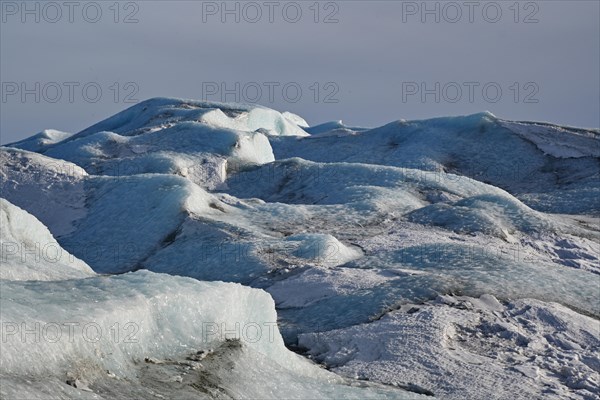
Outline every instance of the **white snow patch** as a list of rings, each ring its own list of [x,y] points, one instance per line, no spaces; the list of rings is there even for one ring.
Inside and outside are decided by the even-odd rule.
[[[70,254],[60,246],[45,226],[33,216],[4,199],[0,198],[0,279],[11,280],[54,280],[78,278],[95,275],[93,271],[87,264]]]
[[[185,398],[202,398],[211,392],[214,397],[251,398],[348,398],[411,399],[417,397],[401,390],[366,384],[358,388],[350,381],[324,370],[285,348],[277,326],[277,317],[272,299],[264,291],[222,282],[199,282],[191,279],[139,271],[123,275],[56,282],[3,282],[0,300],[0,320],[6,329],[0,362],[1,393],[3,397],[24,396],[33,399],[46,399],[50,393],[68,393],[69,398],[82,398],[85,393],[130,398],[171,397],[185,392]],[[40,330],[39,341],[33,333],[23,336],[20,330],[25,328],[34,333],[37,326]],[[63,309],[68,304],[68,315]],[[67,389],[68,385],[79,390]]]
[[[65,161],[22,150],[2,147],[0,151],[0,190],[3,197],[32,214],[48,227],[55,237],[65,235],[74,231],[76,222],[86,215],[84,182],[88,175],[84,169],[72,163]]]
[[[387,314],[377,321],[338,330],[300,335],[298,344],[309,349],[310,354],[343,375],[407,387],[415,385],[427,389],[438,397],[446,399],[480,399],[484,398],[521,399],[541,398],[550,399],[591,399],[600,389],[598,376],[600,341],[598,321],[557,304],[528,299],[518,300],[502,305],[490,295],[478,298],[444,296],[435,302],[405,308]]]
[[[559,158],[600,157],[600,132],[596,132],[589,130],[584,131],[575,129],[570,129],[553,125],[506,121],[500,121],[501,125],[509,129],[518,135],[533,143],[546,154]]]
[[[311,234],[305,233],[292,235],[287,237],[286,241],[296,245],[293,254],[297,257],[308,260],[327,267],[334,267],[355,259],[361,257],[361,251],[348,247],[329,234]]]
[[[35,152],[42,152],[50,146],[63,140],[73,135],[73,133],[62,132],[62,131],[51,129],[46,129],[41,132],[23,140],[6,145],[7,146]]]

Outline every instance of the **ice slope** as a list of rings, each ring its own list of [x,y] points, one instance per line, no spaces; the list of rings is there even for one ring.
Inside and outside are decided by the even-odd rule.
[[[290,343],[294,343],[298,334],[309,332],[328,331],[371,321],[387,310],[396,308],[403,304],[424,302],[441,294],[463,294],[473,296],[491,294],[503,300],[533,297],[541,300],[559,302],[597,319],[599,314],[598,288],[600,284],[599,276],[542,262],[514,261],[506,255],[477,255],[485,252],[487,248],[454,244],[413,246],[395,254],[387,254],[383,260],[377,256],[368,256],[331,272],[316,268],[299,271],[287,279],[278,281],[267,289],[279,303],[281,319],[286,322],[282,329],[285,337]],[[352,277],[359,282],[348,282],[348,277]],[[407,258],[406,262],[398,262],[402,257]]]
[[[46,221],[54,234],[62,234],[60,241],[64,247],[93,266],[98,273],[120,273],[144,267],[155,271],[191,276],[201,279],[221,279],[243,282],[256,278],[270,269],[269,264],[253,253],[263,248],[275,248],[280,244],[285,247],[285,252],[301,258],[336,266],[356,256],[356,251],[348,250],[332,236],[291,238],[285,242],[273,236],[272,230],[258,231],[246,214],[245,205],[223,203],[219,197],[208,193],[188,179],[166,174],[144,174],[118,177],[110,176],[88,176],[80,168],[63,161],[55,161],[62,166],[72,166],[82,173],[76,180],[63,179],[59,185],[48,185],[49,177],[56,178],[50,166],[52,158],[9,148],[2,148],[6,159],[2,182],[10,199],[21,207],[26,207],[41,220]],[[225,260],[240,259],[236,254],[244,250],[244,243],[239,240],[239,230],[247,232],[247,243],[253,251],[244,254],[241,260],[228,268],[221,267]],[[265,209],[256,217],[265,221],[272,209]],[[76,194],[79,207],[76,213],[72,212],[73,205],[70,201]],[[26,169],[21,168],[22,162],[19,157],[29,160]],[[68,223],[74,227],[67,232],[62,226]],[[53,216],[63,216],[55,222]],[[136,233],[132,236],[132,227]]]
[[[74,223],[85,215],[85,194],[84,183],[88,175],[84,169],[72,163],[31,152],[12,148],[2,147],[0,151],[0,196],[32,214],[50,229],[55,238],[75,230]]]
[[[140,263],[170,241],[168,240],[186,220],[198,216],[205,218],[219,218],[222,213],[219,199],[185,178],[168,174],[143,174],[127,176],[91,176],[74,164],[17,149],[1,148],[0,153],[3,162],[0,180],[3,196],[15,204],[25,209],[46,224],[66,249],[93,266],[95,271],[103,273],[119,273],[134,270],[140,267]],[[173,265],[172,260],[167,260],[168,265]]]
[[[70,163],[17,149],[1,148],[0,157],[3,162],[0,181],[3,196],[18,206],[25,209],[48,226],[53,235],[59,238],[61,245],[77,257],[92,265],[95,271],[105,273],[119,273],[138,269],[140,261],[151,255],[190,214],[201,214],[207,217],[222,214],[217,208],[218,200],[188,179],[174,175],[146,174],[119,177],[111,176],[89,176],[82,168]]]
[[[486,295],[479,298],[444,296],[426,304],[408,305],[383,316],[377,321],[344,329],[300,335],[300,345],[309,349],[310,354],[343,375],[393,384],[403,387],[416,387],[445,399],[482,399],[487,398],[510,399],[594,399],[600,388],[598,372],[600,368],[600,342],[598,320],[580,315],[558,304],[526,299],[502,303],[492,296]]]
[[[348,214],[353,216],[355,226],[383,228],[381,221],[382,217],[393,220],[404,217],[408,220],[427,225],[442,226],[452,231],[467,234],[483,233],[501,238],[508,242],[514,242],[527,235],[557,235],[574,234],[591,239],[598,239],[598,232],[584,229],[557,216],[541,213],[530,208],[502,189],[462,176],[447,173],[356,163],[316,163],[299,159],[289,159],[244,170],[230,176],[227,192],[237,197],[248,198],[257,197],[265,201],[308,206],[316,209],[312,214],[322,211],[318,219],[325,220],[338,218],[338,226]],[[369,228],[362,233],[368,235]]]
[[[254,107],[153,98],[43,150],[45,156],[3,147],[3,196],[45,222],[62,246],[101,273],[120,273],[141,269],[207,280],[225,280],[263,289],[274,297],[281,334],[288,345],[302,344],[321,361],[335,360],[336,371],[353,376],[355,348],[366,361],[359,368],[374,370],[367,378],[424,393],[457,393],[466,398],[493,397],[494,388],[515,379],[528,387],[522,394],[540,397],[546,383],[559,395],[575,398],[595,397],[599,392],[582,363],[596,369],[597,361],[565,362],[572,353],[539,353],[521,369],[518,358],[490,358],[483,371],[472,372],[479,358],[460,351],[461,362],[446,361],[445,340],[436,340],[438,331],[424,329],[426,341],[411,360],[403,357],[387,362],[384,346],[393,334],[372,336],[376,341],[364,347],[358,342],[337,350],[330,342],[346,343],[334,335],[380,329],[378,324],[397,310],[432,307],[431,315],[465,325],[467,339],[482,348],[495,343],[486,324],[467,325],[481,312],[456,316],[461,309],[471,310],[465,302],[494,304],[494,310],[480,311],[487,317],[505,318],[514,303],[539,309],[538,314],[555,314],[558,302],[566,320],[587,332],[567,339],[575,354],[586,358],[597,334],[588,327],[600,317],[600,282],[598,206],[599,159],[594,147],[598,140],[597,131],[500,120],[488,113],[422,121],[398,121],[376,129],[352,128],[336,122],[309,128],[299,116]],[[198,397],[193,385],[201,382],[206,397],[280,397],[280,387],[293,387],[297,397],[341,397],[339,388],[281,371],[282,383],[262,380],[281,370],[253,346],[224,342],[215,347],[215,355],[202,363],[211,371],[187,370],[190,353],[126,365],[138,378],[134,386],[103,377],[90,384],[94,391],[110,397],[123,393],[145,398],[151,392]],[[564,324],[558,317],[539,322],[525,311],[523,321],[515,314],[518,329],[529,327],[527,320],[555,341]],[[47,166],[56,160],[47,156],[66,158],[85,168],[90,175],[56,174]],[[424,361],[408,379],[397,379],[398,365],[412,365]],[[174,291],[190,299],[199,296],[172,284],[161,299],[168,303]],[[332,335],[327,349],[309,337],[320,332]],[[107,289],[103,295],[108,309],[123,298]],[[71,215],[68,194],[77,193],[79,215]],[[576,371],[561,378],[545,362]],[[50,216],[66,214],[69,229],[62,229]],[[95,277],[82,291],[91,293],[105,281]],[[119,278],[152,277],[157,275],[139,271]],[[114,289],[137,293],[130,281]],[[30,389],[19,376],[18,392],[25,393]],[[428,352],[442,360],[439,365],[423,354]],[[72,390],[60,385],[43,393]],[[499,391],[497,398],[511,398],[509,391]],[[450,371],[453,375],[443,380],[438,374]],[[163,283],[177,282],[160,274]],[[32,390],[46,390],[39,381]],[[535,367],[549,372],[534,375]],[[397,354],[411,352],[405,345]],[[255,387],[247,382],[266,382]],[[116,277],[106,277],[109,286]]]
[[[417,121],[400,120],[371,130],[345,128],[346,132],[338,135],[340,127],[331,125],[332,130],[318,129],[319,134],[305,138],[272,138],[271,142],[277,159],[296,157],[319,162],[344,162],[376,164],[431,171],[444,171],[466,176],[506,189],[532,207],[544,211],[579,214],[583,213],[599,215],[600,211],[597,200],[600,188],[600,162],[598,149],[600,141],[598,131],[529,123],[510,123],[498,119],[489,112],[461,117],[448,117]],[[568,204],[572,198],[578,198],[577,204]],[[546,152],[551,147],[555,150]]]
[[[505,191],[459,175],[402,168],[350,163],[314,163],[295,158],[233,172],[228,181],[229,193],[242,198],[260,197],[270,203],[261,204],[208,194],[188,180],[167,175],[144,175],[117,177],[89,177],[85,179],[86,217],[78,221],[77,230],[60,239],[66,248],[92,265],[99,272],[122,272],[143,268],[201,279],[220,279],[249,283],[270,271],[279,271],[281,265],[339,265],[353,258],[343,254],[351,241],[361,237],[385,233],[387,225],[400,218],[426,225],[443,226],[451,233],[492,235],[510,243],[525,241],[525,249],[539,245],[529,235],[545,235],[558,244],[545,247],[557,257],[547,260],[594,270],[597,258],[585,240],[597,239],[598,234],[529,209]],[[334,241],[330,257],[313,256],[311,261],[289,246],[295,242],[284,238],[291,233],[330,235]],[[565,262],[562,257],[566,252],[559,244],[565,235],[575,235],[572,244],[579,250]],[[136,227],[136,237],[131,237],[131,227]],[[46,196],[53,198],[50,192],[42,188]],[[42,196],[26,196],[37,198],[43,203]]]
[[[88,215],[78,222],[77,230],[61,238],[63,246],[93,265],[96,271],[106,273],[118,273],[138,269],[141,262],[166,243],[183,222],[192,215],[202,215],[207,218],[220,215],[218,200],[212,195],[188,180],[179,176],[155,174],[120,177],[95,177],[87,182]]]
[[[23,140],[13,143],[8,146],[18,148],[25,150],[37,152],[43,152],[46,148],[67,138],[74,134],[51,129],[47,129],[41,132]]]
[[[298,120],[298,116],[290,114],[283,115],[277,111],[256,105],[234,104],[171,98],[154,98],[139,103],[82,131],[69,140],[74,140],[104,131],[114,132],[126,136],[133,136],[169,127],[185,121],[194,121],[218,127],[251,132],[261,129],[268,131],[270,135],[281,135],[304,136],[308,135],[295,123],[306,124],[303,120]]]
[[[278,215],[276,208],[266,204],[253,204],[252,200],[246,201],[235,200],[228,196],[220,196],[218,206],[221,213],[210,217],[198,215],[193,215],[186,219],[167,241],[149,257],[141,263],[141,267],[157,272],[188,276],[203,280],[223,280],[251,284],[266,280],[273,274],[283,273],[298,266],[317,266],[332,268],[363,256],[361,251],[354,246],[342,242],[331,234],[306,232],[293,235],[283,235],[280,230],[285,230],[287,225],[294,222],[287,213]],[[303,219],[307,214],[303,214],[298,218]]]
[[[325,267],[335,267],[361,257],[363,253],[358,249],[352,248],[343,244],[336,238],[329,234],[297,234],[286,237],[286,242],[296,244],[292,249],[292,254],[302,259],[311,260],[315,260]]]
[[[546,154],[550,155],[556,158],[565,158],[600,157],[600,143],[599,138],[600,132],[597,130],[588,130],[572,128],[567,128],[548,124],[529,122],[500,121],[500,124],[527,140],[533,143]]]
[[[226,162],[258,164],[274,160],[271,148],[266,135],[260,132],[244,132],[221,128],[217,128],[198,122],[181,122],[171,127],[135,136],[124,136],[110,132],[95,133],[58,144],[46,151],[46,155],[57,158],[68,159],[95,174],[122,176],[149,173],[168,173],[191,177],[197,183],[214,187],[225,181]]]
[[[0,198],[0,279],[7,280],[55,280],[79,278],[93,276],[94,272],[87,264],[70,254],[62,248],[43,224],[33,216],[4,199]]]
[[[262,291],[235,284],[202,282],[141,271],[124,275],[52,282],[2,282],[0,318],[5,329],[2,356],[0,360],[1,394],[8,399],[27,393],[27,398],[89,398],[142,397],[172,397],[174,393],[182,393],[187,398],[414,398],[419,396],[401,390],[374,385],[358,387],[349,380],[341,378],[314,365],[286,349],[277,328],[275,310],[271,298]],[[65,314],[65,304],[70,312]]]
[[[471,198],[476,199],[481,196],[488,196],[493,201],[510,203],[512,208],[519,208],[524,213],[535,215],[539,214],[525,206],[504,190],[477,181],[466,177],[442,172],[434,172],[403,168],[356,163],[317,163],[296,158],[288,160],[282,160],[262,166],[247,168],[229,178],[227,192],[237,197],[257,197],[269,202],[278,202],[292,204],[309,204],[330,205],[334,204],[353,205],[359,210],[374,211],[380,210],[388,214],[393,212],[399,215],[418,209],[430,204],[446,203],[451,204],[456,201]]]
[[[43,146],[32,145],[40,140],[37,135],[24,141],[14,143],[8,146],[41,152],[49,156],[74,162],[93,174],[119,176],[149,173],[165,173],[185,176],[197,183],[212,189],[222,184],[226,177],[227,161],[240,165],[247,164],[258,164],[274,160],[267,135],[286,135],[307,136],[299,125],[305,126],[306,122],[297,115],[290,113],[281,114],[274,110],[257,106],[232,105],[177,99],[157,98],[145,101],[71,136],[62,136],[66,140],[59,141],[57,135],[53,133],[54,142],[45,141]]]
[[[181,396],[187,398],[287,398],[416,399],[419,395],[390,387],[344,379],[324,370],[286,349],[278,329],[273,300],[263,291],[234,284],[201,282],[143,271],[112,277],[97,277],[87,265],[64,251],[39,221],[4,199],[0,199],[2,263],[0,267],[0,323],[2,327],[2,351],[0,359],[0,395],[4,398],[46,399],[50,398],[145,398]],[[37,248],[26,257],[14,251],[15,245]],[[50,245],[55,252],[46,251]]]

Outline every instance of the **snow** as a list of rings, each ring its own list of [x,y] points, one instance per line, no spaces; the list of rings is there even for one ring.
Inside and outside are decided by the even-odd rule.
[[[206,385],[205,393],[211,390],[236,398],[304,398],[308,397],[355,398],[417,398],[412,394],[396,389],[376,386],[352,387],[350,382],[324,370],[286,349],[277,328],[274,304],[269,295],[262,291],[228,283],[204,282],[140,271],[118,276],[51,282],[3,282],[1,302],[1,318],[5,334],[0,369],[2,397],[13,397],[27,392],[28,398],[46,398],[50,394],[63,393],[68,397],[85,398],[87,390],[102,393],[103,398],[158,395],[169,397],[176,390],[199,395],[190,385]],[[172,384],[156,385],[157,378]],[[69,304],[69,315],[64,314],[64,304]],[[65,380],[78,388],[69,390]],[[277,382],[271,382],[274,375],[278,377]]]
[[[166,98],[154,98],[139,103],[80,132],[70,139],[85,137],[91,134],[105,131],[109,131],[128,136],[134,136],[152,130],[160,129],[166,126],[172,126],[184,121],[197,121],[217,127],[234,129],[250,132],[260,129],[264,129],[275,135],[308,135],[292,120],[296,119],[288,114],[288,118],[277,111],[260,106],[228,103],[208,102],[184,99]]]
[[[2,147],[0,151],[0,190],[1,196],[32,214],[48,227],[55,237],[73,232],[76,222],[86,215],[84,182],[88,175],[84,169],[72,163],[17,149]]]
[[[600,299],[599,222],[600,161],[597,131],[526,122],[504,121],[489,113],[415,121],[399,120],[375,129],[351,127],[337,121],[310,127],[297,115],[256,106],[161,98],[147,100],[76,134],[30,147],[40,136],[14,144],[41,152],[1,147],[2,243],[50,243],[64,253],[59,263],[34,262],[3,251],[1,322],[95,322],[108,333],[114,324],[136,323],[139,341],[130,344],[104,335],[100,341],[14,343],[0,362],[1,397],[138,398],[417,398],[419,393],[445,398],[596,398],[599,392],[598,369]],[[227,340],[207,329],[205,322],[230,325],[277,323],[273,341]],[[287,350],[286,345],[328,367],[330,372]]]
[[[8,146],[12,147],[35,152],[43,152],[46,148],[67,138],[74,134],[52,129],[47,129],[21,141],[15,142]]]
[[[1,254],[0,279],[9,280],[55,280],[81,278],[94,275],[93,271],[87,264],[73,256],[63,249],[42,223],[30,214],[0,197],[0,242]]]
[[[300,116],[296,114],[287,111],[282,113],[282,116],[291,122],[300,127],[304,129],[309,127],[309,124]]]
[[[333,267],[344,264],[361,256],[360,250],[350,248],[346,246],[330,234],[297,234],[286,237],[286,241],[291,243],[298,244],[292,251],[295,256],[304,259],[312,260],[317,262],[324,266]]]
[[[230,161],[240,165],[266,163],[274,160],[272,150],[266,135],[260,132],[244,132],[212,127],[203,123],[185,121],[167,128],[133,136],[123,136],[117,133],[105,132],[94,133],[59,144],[47,150],[45,154],[50,156],[69,160],[82,166],[93,173],[116,176],[132,175],[148,173],[168,173],[189,176],[195,183],[208,187],[216,187],[226,179],[226,162]],[[190,169],[196,173],[189,175]]]
[[[348,128],[339,123],[330,123],[307,129],[313,136],[297,139],[283,137],[273,138],[271,143],[277,160],[295,157],[317,162],[341,162],[374,164],[426,171],[441,171],[475,179],[507,190],[533,208],[548,212],[596,215],[600,212],[596,199],[600,185],[600,167],[598,159],[598,130],[585,130],[541,125],[517,123],[508,124],[489,113],[481,113],[467,116],[439,118],[415,121],[400,120],[374,129]],[[536,145],[536,137],[542,138],[556,148],[550,155]],[[557,158],[551,154],[565,154],[576,155],[580,158]],[[576,204],[572,204],[572,199],[577,199]]]
[[[559,158],[600,157],[600,130],[582,130],[574,128],[568,128],[555,126],[546,124],[519,122],[501,121],[501,125],[507,128],[533,143],[546,154]]]
[[[393,311],[373,322],[338,330],[300,335],[299,345],[310,349],[309,354],[346,376],[357,377],[405,387],[415,386],[423,388],[440,398],[453,399],[509,398],[514,399],[544,398],[549,399],[592,399],[599,389],[598,368],[600,344],[598,319],[582,316],[559,304],[523,299],[501,304],[494,296],[486,295],[479,298],[460,296],[444,296],[422,305],[406,305],[400,310]]]

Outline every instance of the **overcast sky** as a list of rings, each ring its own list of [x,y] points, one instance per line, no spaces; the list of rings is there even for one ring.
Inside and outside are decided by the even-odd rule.
[[[415,119],[489,111],[504,119],[537,120],[584,127],[599,127],[600,100],[600,1],[584,1],[492,2],[427,2],[427,10],[418,2],[388,1],[288,2],[228,2],[226,13],[221,2],[165,1],[107,2],[44,3],[2,1],[0,48],[2,92],[0,127],[3,144],[29,136],[48,127],[74,133],[143,99],[160,96],[259,103],[279,110],[296,112],[311,124],[340,119],[349,125],[376,126],[398,119]]]

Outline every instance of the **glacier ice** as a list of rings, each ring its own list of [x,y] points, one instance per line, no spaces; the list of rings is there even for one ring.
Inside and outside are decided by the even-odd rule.
[[[16,149],[2,147],[0,151],[0,192],[2,197],[32,214],[48,227],[52,233],[56,237],[70,233],[75,229],[75,223],[86,214],[84,181],[88,175],[84,169],[72,163],[66,161],[48,157],[35,153]]]
[[[0,242],[2,267],[0,271],[0,280],[37,280],[42,281],[81,278],[96,275],[87,264],[70,254],[64,249],[59,244],[44,225],[35,217],[4,199],[0,197]]]
[[[25,150],[37,152],[43,152],[46,148],[67,138],[73,134],[52,129],[46,129],[41,132],[23,140],[13,143],[12,146],[13,147]]]
[[[544,398],[548,399],[593,398],[599,389],[598,370],[600,338],[598,334],[598,320],[578,315],[573,311],[558,304],[526,299],[500,304],[492,295],[479,298],[445,296],[425,304],[409,305],[385,315],[377,321],[340,330],[300,335],[300,344],[314,356],[344,375],[371,379],[406,387],[415,386],[424,388],[442,398],[457,399],[506,398],[519,399]]]
[[[417,398],[409,392],[376,384],[360,385],[324,370],[285,348],[278,326],[273,299],[264,291],[230,283],[206,282],[143,271],[114,276],[96,276],[87,265],[64,252],[41,223],[33,216],[0,198],[2,230],[2,264],[0,268],[0,323],[2,327],[2,355],[0,359],[0,394],[5,398],[45,399],[49,397],[87,398],[92,391],[104,398],[170,396],[176,394],[198,398],[226,397],[235,398],[289,398],[324,397],[353,399],[366,398],[380,399]],[[64,253],[51,260],[22,258],[5,245],[16,244],[48,243]],[[272,383],[271,376],[278,376],[277,381]]]
[[[147,100],[73,135],[47,131],[0,149],[2,213],[1,315],[4,338],[10,341],[0,363],[2,397],[135,398],[419,398],[422,394],[445,398],[593,398],[598,395],[600,291],[599,204],[600,177],[599,132],[542,123],[505,121],[489,113],[415,121],[399,120],[375,129],[346,126],[340,120],[310,127],[300,116],[257,106],[159,98]],[[69,322],[94,323],[105,333],[98,341],[86,341],[80,331],[75,342],[22,341],[21,329],[39,325],[44,336]],[[50,243],[64,255],[53,263],[15,256],[5,243]],[[257,341],[220,336],[225,327],[237,332],[236,324],[254,331],[257,323],[267,335]],[[136,342],[114,341],[114,333],[126,334],[136,328]],[[300,355],[311,357],[334,372],[322,369]]]
[[[278,330],[273,302],[265,292],[235,284],[203,282],[140,271],[119,276],[50,282],[3,282],[1,316],[3,327],[3,352],[0,364],[1,390],[3,397],[21,396],[24,390],[29,390],[29,398],[47,398],[63,391],[65,397],[78,398],[86,395],[80,388],[98,392],[105,398],[136,396],[149,397],[154,393],[145,389],[146,374],[154,373],[156,378],[173,382],[180,390],[205,383],[210,394],[210,379],[222,384],[216,392],[234,398],[304,398],[308,397],[359,398],[416,398],[407,392],[391,388],[377,387],[353,387],[351,382],[324,370],[286,349]],[[171,370],[148,371],[147,364],[172,365]],[[156,393],[168,396],[176,389],[164,384]],[[78,380],[80,390],[68,390],[65,381]],[[64,311],[65,303],[70,305],[68,315]],[[278,376],[277,382],[271,382],[274,375]]]
[[[327,135],[327,128],[320,130],[321,134],[295,140],[283,137],[272,139],[272,145],[277,159],[296,157],[319,162],[344,162],[376,164],[430,171],[443,171],[473,178],[505,189],[534,208],[555,213],[596,214],[600,211],[596,200],[600,184],[600,162],[598,158],[598,145],[600,134],[597,130],[586,130],[542,124],[524,123],[510,124],[489,113],[481,113],[468,116],[440,118],[417,121],[397,121],[371,130],[348,128],[353,134]],[[557,158],[540,150],[533,137],[545,138],[561,156]],[[578,204],[570,204],[568,199],[578,198]],[[329,151],[332,146],[344,151]]]

